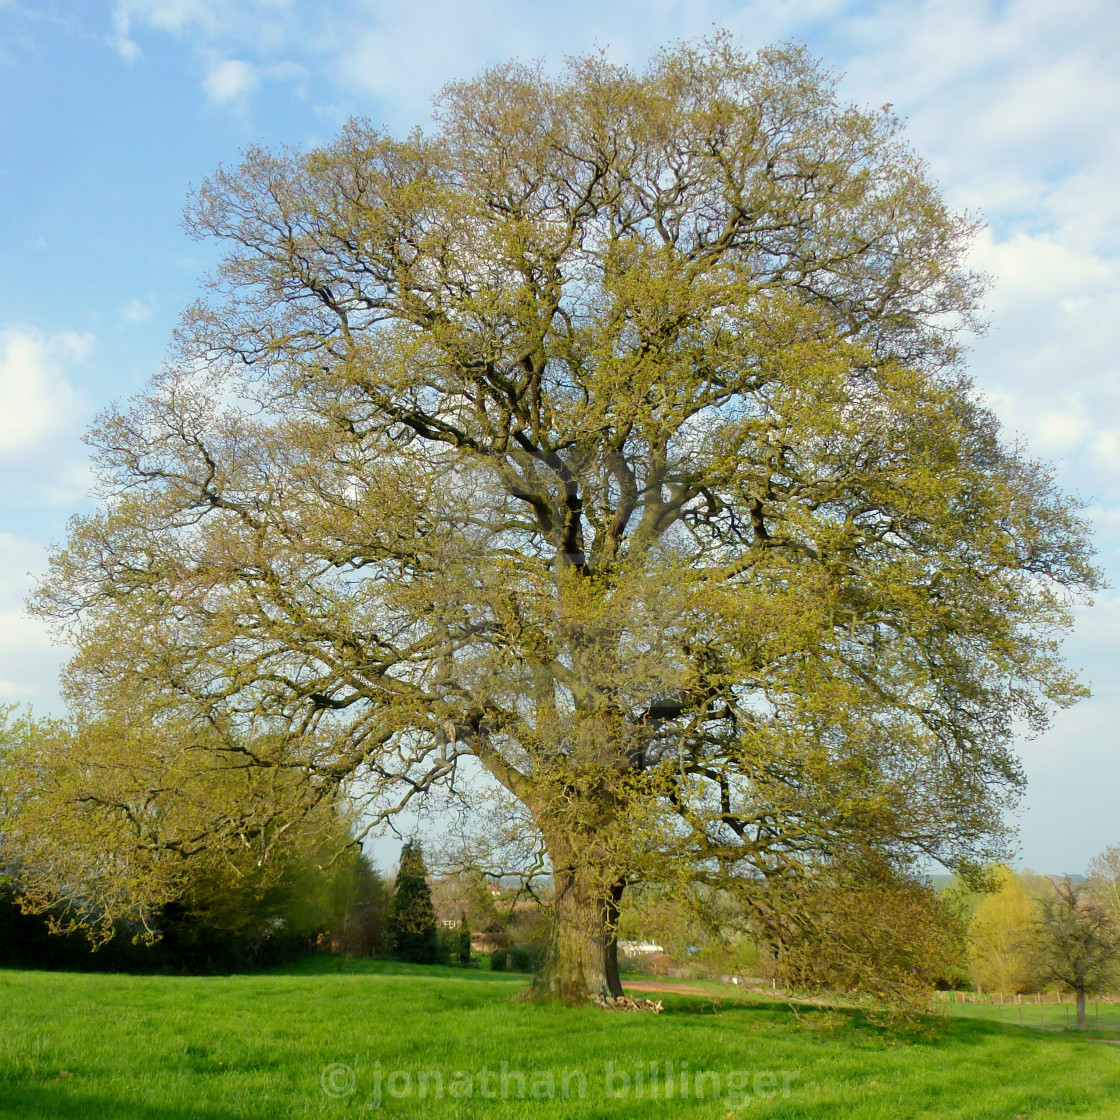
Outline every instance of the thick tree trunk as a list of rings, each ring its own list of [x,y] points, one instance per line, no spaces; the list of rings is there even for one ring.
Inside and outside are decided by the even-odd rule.
[[[1080,989],[1076,991],[1076,1025],[1077,1029],[1082,1030],[1086,1029],[1086,994],[1084,989]]]
[[[597,869],[568,868],[555,871],[555,924],[552,947],[538,984],[552,996],[571,1003],[608,1000],[622,995],[617,962],[616,927],[622,884],[605,882]]]

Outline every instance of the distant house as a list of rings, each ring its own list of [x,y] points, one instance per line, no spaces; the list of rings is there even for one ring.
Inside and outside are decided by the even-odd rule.
[[[449,876],[432,881],[433,904],[438,926],[444,929],[457,929],[465,915],[470,926],[472,953],[491,953],[507,949],[513,943],[493,902],[498,887],[492,883],[483,885],[464,876]]]
[[[628,956],[643,956],[658,953],[664,953],[664,947],[656,943],[641,941],[619,940],[617,944],[619,950]]]

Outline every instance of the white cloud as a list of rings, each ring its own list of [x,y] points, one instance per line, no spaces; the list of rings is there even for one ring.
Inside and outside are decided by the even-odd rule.
[[[1097,433],[1091,442],[1091,449],[1096,460],[1103,465],[1114,472],[1120,473],[1120,433],[1115,430],[1105,430]]]
[[[119,3],[112,16],[112,30],[107,40],[127,62],[135,62],[141,55],[139,46],[131,36],[132,22],[127,7]]]
[[[48,707],[57,704],[56,689],[59,667],[69,652],[53,644],[47,625],[27,615],[24,603],[46,566],[47,552],[41,544],[14,534],[0,532],[0,631],[4,639],[0,646],[0,701],[33,701]]]
[[[204,89],[209,99],[216,104],[225,104],[243,97],[252,92],[259,86],[260,78],[256,67],[242,60],[234,59],[225,59],[213,65],[208,72],[203,82]]]
[[[1027,302],[1045,305],[1075,295],[1100,293],[1116,286],[1120,280],[1115,263],[1067,242],[1050,232],[1035,234],[1019,231],[1005,241],[996,241],[990,231],[984,230],[974,246],[973,261],[976,266],[991,273],[995,280],[994,299],[1005,305]]]
[[[1080,237],[1061,226],[1037,234],[1019,230],[1002,242],[986,231],[977,242],[972,262],[994,276],[989,302],[993,319],[992,333],[975,346],[973,369],[997,413],[1012,431],[1024,434],[1034,452],[1062,456],[1065,485],[1120,502],[1120,278],[1120,259],[1082,244]]]
[[[416,0],[408,5],[382,0],[343,0],[313,7],[288,0],[117,0],[113,41],[126,57],[135,57],[143,31],[156,31],[176,36],[192,46],[209,79],[211,58],[239,58],[256,67],[257,78],[294,79],[312,71],[345,98],[375,96],[381,103],[378,111],[411,122],[427,113],[429,100],[447,81],[470,74],[481,66],[515,55],[525,58],[545,57],[551,65],[559,65],[566,55],[602,46],[613,58],[640,65],[656,47],[680,37],[710,34],[715,26],[742,26],[754,43],[790,36],[800,25],[839,13],[845,0],[788,0],[782,3],[723,0],[659,0],[615,0],[607,5],[586,0],[528,5],[515,0],[482,0],[467,4],[452,0]]]
[[[0,456],[24,453],[36,448],[72,423],[78,410],[78,397],[66,374],[67,367],[86,358],[92,346],[92,337],[68,331],[48,337],[34,330],[11,327],[0,332]]]
[[[259,87],[262,77],[278,80],[302,78],[305,68],[282,54],[305,46],[309,35],[297,32],[292,0],[118,0],[113,12],[109,41],[128,62],[141,57],[140,39],[146,30],[172,35],[189,44],[203,73],[201,85],[209,101],[217,105],[236,104]],[[252,62],[243,55],[255,53],[262,59]]]
[[[1092,699],[1056,714],[1051,729],[1037,739],[1019,745],[1029,783],[1026,814],[1023,819],[1023,862],[1040,870],[1081,872],[1090,858],[1117,839],[1115,824],[1117,721],[1120,692],[1120,598],[1110,595],[1101,597],[1096,604],[1079,610],[1076,631],[1066,646],[1069,665],[1084,668],[1084,680],[1094,689]]]
[[[59,514],[74,510],[90,488],[90,468],[77,436],[84,411],[83,401],[72,380],[73,367],[87,358],[94,344],[91,336],[69,331],[48,335],[36,330],[15,326],[0,330],[0,490],[5,496],[5,522],[8,526],[41,524],[44,518],[59,524]],[[23,604],[46,567],[47,551],[42,538],[29,537],[23,532],[0,531],[0,701],[33,701],[44,709],[58,708],[57,673],[68,652],[52,644],[47,625],[27,615]]]
[[[113,13],[111,42],[126,59],[131,60],[139,56],[140,52],[137,36],[145,28],[183,37],[189,36],[211,48],[218,42],[247,44],[257,49],[274,49],[284,44],[298,48],[301,37],[292,33],[291,20],[295,7],[294,0],[117,0]]]
[[[1083,446],[1091,425],[1086,417],[1057,411],[1040,417],[1037,424],[1044,450],[1052,454],[1062,454],[1076,448]]]
[[[113,13],[113,25],[118,44],[124,44],[122,51],[126,57],[135,57],[140,48],[131,37],[135,24],[146,25],[165,32],[180,33],[192,27],[205,32],[214,32],[219,26],[221,9],[237,8],[235,0],[227,4],[219,2],[208,3],[204,0],[118,0]]]

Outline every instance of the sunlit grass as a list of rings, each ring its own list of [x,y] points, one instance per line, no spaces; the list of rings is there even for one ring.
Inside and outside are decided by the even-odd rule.
[[[356,961],[316,957],[291,969],[265,975],[191,978],[1,971],[0,1115],[15,1117],[147,1118],[151,1120],[358,1116],[380,1103],[385,1117],[727,1117],[1016,1117],[1116,1117],[1120,1090],[1120,1047],[968,1017],[955,1017],[912,1031],[888,1031],[852,1013],[789,1007],[763,994],[666,995],[662,1016],[568,1009],[515,1001],[525,976]],[[452,1099],[450,1089],[456,1070],[471,1082],[472,1097]],[[442,1100],[434,1076],[426,1081],[427,1099],[417,1098],[421,1070],[443,1078]],[[704,1100],[695,1099],[692,1075],[707,1071]],[[665,1101],[666,1062],[674,1068],[674,1098]],[[657,1063],[657,1100],[650,1100],[649,1063]],[[687,1099],[679,1098],[681,1062],[690,1074]],[[410,1096],[392,1097],[387,1079],[395,1070],[397,1090],[410,1087]],[[643,1071],[643,1097],[636,1098],[635,1074]],[[614,1073],[615,1096],[607,1096],[607,1072]],[[558,1095],[566,1072],[570,1097]],[[526,1100],[517,1096],[524,1073]]]

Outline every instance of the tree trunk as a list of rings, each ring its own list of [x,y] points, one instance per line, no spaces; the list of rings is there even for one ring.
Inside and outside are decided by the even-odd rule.
[[[1078,989],[1076,992],[1076,1028],[1083,1031],[1086,1027],[1086,994],[1084,989]]]
[[[538,984],[554,997],[573,1003],[616,998],[622,995],[617,959],[616,925],[623,886],[619,883],[604,883],[601,871],[576,867],[556,870],[555,875],[555,925],[551,950]]]

